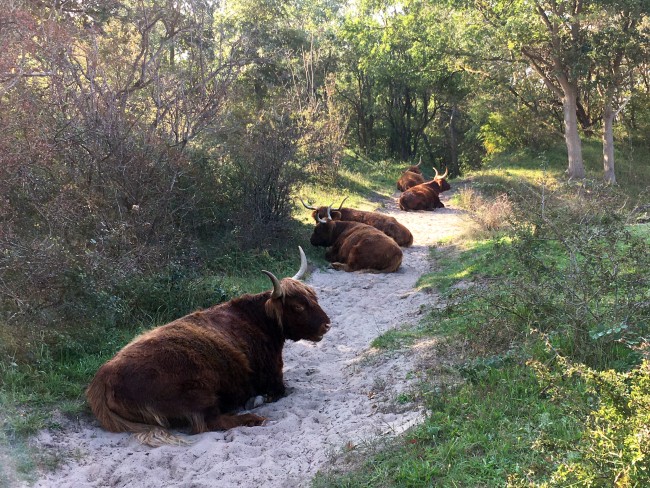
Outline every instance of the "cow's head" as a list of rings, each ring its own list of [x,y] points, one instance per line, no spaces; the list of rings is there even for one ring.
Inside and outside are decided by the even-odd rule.
[[[331,220],[340,220],[342,216],[340,211],[348,197],[345,197],[339,206],[339,208],[335,210],[332,210],[332,205],[328,206],[315,207],[307,204],[300,198],[300,200],[304,207],[308,209],[313,210],[312,214],[312,218],[317,222],[322,219],[328,219],[328,215]]]
[[[421,165],[422,161],[421,156],[419,162],[417,165],[410,166],[406,171],[408,172],[412,172],[418,174],[422,174],[422,172],[420,168],[418,167]]]
[[[451,189],[451,187],[449,183],[448,183],[446,179],[448,175],[448,168],[446,168],[446,170],[444,174],[443,175],[439,175],[438,170],[434,167],[435,174],[434,179],[435,181],[438,185],[440,189],[440,192],[446,191]]]
[[[318,215],[316,215],[317,224],[310,239],[310,243],[314,246],[321,246],[326,247],[332,245],[334,240],[335,221],[333,220],[330,207],[326,207],[326,214],[324,218],[322,218]]]
[[[307,269],[307,261],[303,249],[299,246],[301,261],[301,267],[297,274],[290,278],[285,278],[280,281],[270,271],[262,270],[271,280],[273,284],[273,292],[265,304],[265,310],[267,315],[275,320],[281,328],[285,338],[295,341],[303,339],[319,342],[330,327],[330,319],[320,306],[314,289],[299,281]]]

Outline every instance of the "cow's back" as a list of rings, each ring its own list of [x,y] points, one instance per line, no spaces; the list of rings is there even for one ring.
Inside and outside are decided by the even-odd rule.
[[[346,263],[349,271],[366,270],[373,270],[383,272],[394,272],[400,267],[403,255],[402,251],[395,241],[374,227],[362,224],[351,229],[339,237],[341,241],[338,247],[338,255],[341,260]]]
[[[437,192],[426,184],[422,184],[411,188],[403,193],[400,197],[399,202],[399,207],[403,210],[431,210],[443,206],[441,203]]]
[[[397,221],[394,217],[375,212],[369,212],[351,209],[340,209],[341,220],[348,221],[353,221],[360,222],[373,227],[393,239],[398,245],[407,247],[411,245],[413,241],[412,233],[402,224]]]
[[[401,191],[405,191],[410,188],[417,185],[425,182],[424,178],[421,173],[418,173],[410,171],[407,171],[402,174],[397,183],[397,188]]]
[[[157,413],[168,418],[181,417],[188,411],[196,411],[218,403],[226,410],[242,405],[253,393],[253,385],[251,381],[251,363],[245,352],[250,348],[244,345],[250,340],[243,333],[238,339],[224,329],[216,328],[204,320],[196,320],[196,313],[157,328],[135,339],[99,370],[97,374],[105,377],[105,384],[112,394],[109,398],[109,407],[127,418],[135,411],[149,405],[154,406]],[[111,403],[110,397],[117,399]]]

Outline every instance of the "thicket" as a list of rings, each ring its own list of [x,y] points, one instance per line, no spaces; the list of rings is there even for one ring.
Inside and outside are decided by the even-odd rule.
[[[507,368],[503,362],[514,361],[532,371],[538,384],[535,401],[548,401],[558,409],[556,422],[562,419],[581,426],[582,432],[572,444],[541,433],[532,443],[553,460],[548,470],[534,470],[526,475],[511,473],[510,484],[544,486],[575,484],[583,486],[643,486],[649,482],[650,459],[647,449],[647,405],[650,399],[647,340],[650,315],[650,241],[635,230],[635,213],[623,209],[624,195],[607,187],[587,186],[552,189],[541,186],[513,189],[509,192],[515,203],[507,240],[498,240],[486,258],[502,264],[498,276],[487,274],[470,293],[448,311],[447,320],[460,321],[458,312],[471,315],[472,321],[466,325],[470,339],[487,358],[466,365],[465,373],[470,380],[481,385],[492,369]]]
[[[201,268],[228,275],[227,267],[219,268],[223,254],[285,250],[293,235],[293,195],[300,184],[337,170],[342,155],[342,122],[326,83],[292,74],[303,62],[296,49],[306,52],[313,48],[306,34],[270,39],[263,37],[275,28],[258,19],[258,36],[249,36],[247,18],[242,12],[218,10],[212,3],[194,2],[188,10],[169,2],[107,2],[83,5],[15,1],[0,13],[0,134],[0,250],[0,354],[14,361],[34,361],[34,348],[88,342],[94,329],[123,327],[149,314],[169,319],[171,314],[154,312],[167,304],[142,295],[148,288],[153,298],[161,288],[189,308],[231,297],[226,282],[210,284],[212,290],[185,301],[190,289],[196,292]],[[277,51],[260,57],[261,41]],[[318,70],[319,59],[312,56],[308,69]],[[188,312],[180,306],[172,313]]]

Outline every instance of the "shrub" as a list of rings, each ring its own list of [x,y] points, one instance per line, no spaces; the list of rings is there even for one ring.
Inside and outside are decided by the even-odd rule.
[[[650,486],[650,364],[645,360],[640,366],[629,372],[623,373],[610,370],[598,372],[582,366],[572,367],[571,371],[584,379],[591,394],[599,398],[599,405],[589,416],[585,433],[564,462],[555,471],[548,486],[640,487]]]
[[[493,198],[486,198],[479,192],[470,187],[460,189],[458,196],[458,204],[462,207],[470,211],[470,216],[483,230],[490,231],[500,230],[509,228],[512,224],[513,214],[513,207],[508,195],[504,193],[500,194]]]

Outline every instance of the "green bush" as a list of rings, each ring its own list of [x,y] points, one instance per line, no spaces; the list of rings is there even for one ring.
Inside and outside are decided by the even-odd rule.
[[[640,366],[628,372],[604,371],[595,371],[580,365],[570,369],[584,380],[590,394],[599,399],[598,407],[592,411],[586,423],[586,429],[580,441],[571,450],[552,476],[550,481],[542,486],[641,487],[650,485],[650,363],[644,361]]]

